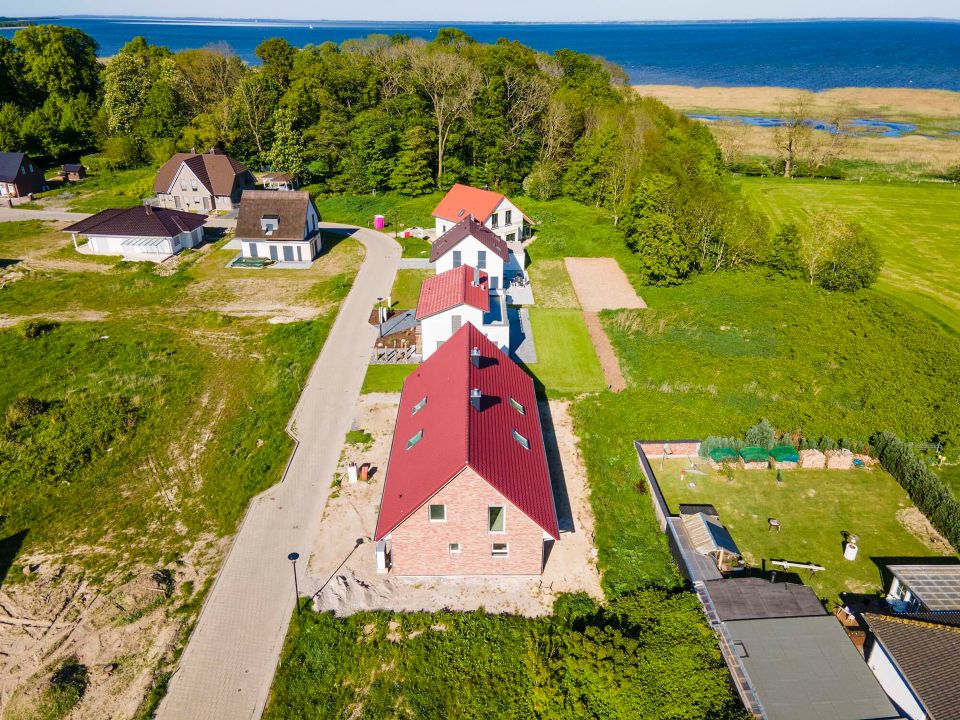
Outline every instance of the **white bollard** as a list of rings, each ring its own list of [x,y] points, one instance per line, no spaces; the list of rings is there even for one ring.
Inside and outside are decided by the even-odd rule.
[[[358,479],[357,464],[352,462],[348,464],[348,483],[351,485],[356,484]]]

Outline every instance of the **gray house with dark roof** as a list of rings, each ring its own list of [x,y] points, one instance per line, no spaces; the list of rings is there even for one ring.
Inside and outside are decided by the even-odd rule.
[[[246,166],[214,148],[209,153],[177,153],[158,169],[153,191],[157,194],[157,204],[165,208],[197,212],[209,212],[213,210],[232,210],[240,201],[243,190],[255,186],[255,179]]]
[[[0,152],[0,197],[24,197],[48,189],[41,168],[24,153],[20,152]]]
[[[146,205],[125,209],[107,209],[63,229],[71,234],[75,246],[81,253],[122,256],[124,260],[160,262],[186,248],[194,248],[203,242],[203,226],[206,220],[205,216]],[[79,247],[77,242],[77,235],[87,236],[87,243]]]

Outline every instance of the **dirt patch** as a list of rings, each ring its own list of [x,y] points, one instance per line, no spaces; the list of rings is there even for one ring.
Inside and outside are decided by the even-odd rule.
[[[133,718],[152,682],[157,668],[167,660],[192,616],[174,613],[174,607],[191,598],[222,559],[227,541],[200,538],[190,551],[166,568],[170,579],[157,575],[158,568],[140,568],[131,578],[104,591],[105,581],[88,581],[83,571],[54,556],[38,555],[17,558],[30,574],[25,582],[6,584],[0,593],[0,710],[35,706],[42,690],[49,685],[50,668],[73,656],[88,668],[90,681],[83,698],[69,717],[80,718]]]
[[[565,258],[566,267],[582,309],[587,312],[597,312],[607,309],[647,308],[645,302],[637,294],[615,259],[611,258]]]
[[[21,316],[12,316],[0,315],[0,329],[5,328],[12,327],[23,321],[37,319],[49,320],[57,322],[97,322],[106,319],[110,314],[106,312],[96,311],[78,311],[76,312],[63,312]]]
[[[328,501],[308,569],[315,609],[345,615],[368,609],[385,609],[401,611],[474,610],[482,608],[490,612],[507,612],[530,616],[549,614],[557,593],[585,591],[598,598],[602,597],[593,541],[593,519],[586,476],[566,402],[553,402],[541,409],[548,445],[553,448],[548,454],[555,483],[564,487],[557,494],[562,538],[552,549],[542,577],[492,577],[406,578],[377,573],[372,538],[399,400],[397,393],[375,393],[360,396],[355,412],[354,429],[362,429],[373,437],[366,447],[346,445],[334,482],[338,485]],[[347,463],[369,463],[371,470],[369,482],[347,483]]]
[[[899,523],[911,534],[918,539],[926,546],[942,555],[952,555],[954,551],[950,544],[933,526],[918,508],[911,506],[897,511],[896,516]]]
[[[584,312],[585,323],[594,345],[608,388],[614,392],[620,392],[626,388],[627,384],[620,367],[619,360],[596,312]]]

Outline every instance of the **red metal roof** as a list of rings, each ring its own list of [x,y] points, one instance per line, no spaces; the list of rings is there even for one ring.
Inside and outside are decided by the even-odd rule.
[[[378,541],[403,522],[465,468],[470,467],[553,538],[559,539],[559,529],[532,379],[469,322],[406,379],[403,388],[375,534]],[[470,393],[475,387],[482,392],[479,412],[470,403]],[[471,348],[480,350],[479,368],[471,360]],[[527,440],[530,449],[524,448],[514,437],[514,430]],[[421,439],[408,448],[411,439],[422,432]],[[414,407],[426,397],[426,403],[414,413]],[[523,407],[522,413],[510,402],[511,398]]]
[[[463,265],[427,278],[422,283],[415,317],[418,321],[446,310],[466,304],[487,313],[490,309],[488,278],[487,272]],[[474,272],[478,273],[479,283],[474,285]]]
[[[509,262],[509,249],[506,242],[472,216],[467,216],[435,240],[431,247],[430,262],[435,262],[444,254],[468,237],[473,237],[502,259],[504,263]]]
[[[458,222],[468,215],[472,215],[482,222],[486,221],[504,198],[503,194],[457,183],[448,192],[440,202],[433,212],[433,216],[454,222]]]

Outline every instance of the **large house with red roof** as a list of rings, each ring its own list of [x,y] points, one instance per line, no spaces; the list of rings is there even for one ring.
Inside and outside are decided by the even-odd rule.
[[[472,216],[468,216],[453,225],[432,243],[430,258],[438,274],[463,265],[467,265],[485,271],[489,278],[489,290],[495,291],[505,287],[504,281],[511,254],[507,243]]]
[[[473,216],[479,222],[490,229],[504,241],[521,241],[527,237],[531,221],[521,210],[502,194],[490,190],[477,188],[457,183],[448,192],[433,211],[436,224],[436,232],[438,237],[469,216]]]
[[[404,384],[375,532],[378,560],[395,575],[416,576],[541,574],[550,544],[559,539],[558,521],[533,383],[530,377],[469,322],[406,379]]]
[[[420,323],[422,354],[424,360],[432,355],[464,325],[469,323],[479,330],[502,351],[509,352],[510,328],[507,316],[505,299],[502,295],[489,293],[489,277],[485,271],[466,265],[461,265],[426,279],[422,282],[416,313],[416,320]]]

